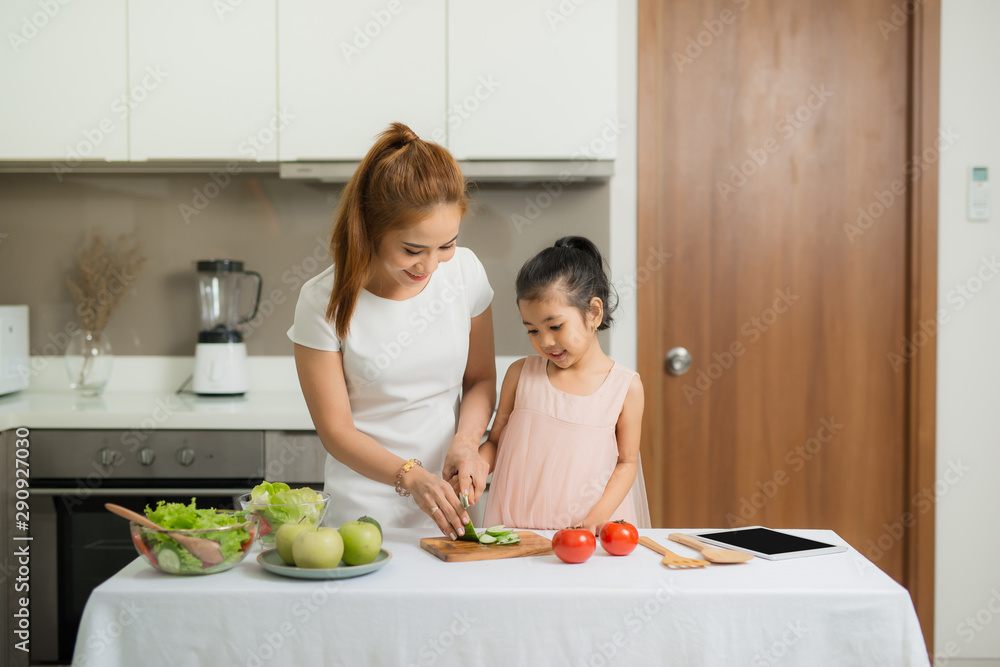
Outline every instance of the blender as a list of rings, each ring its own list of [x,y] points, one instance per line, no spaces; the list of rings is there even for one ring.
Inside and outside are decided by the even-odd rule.
[[[196,261],[201,315],[201,329],[196,347],[192,390],[199,395],[241,395],[247,391],[246,346],[237,327],[255,317],[259,305],[262,283],[260,274],[253,271],[244,271],[242,261],[222,259]],[[256,293],[251,314],[240,316],[239,307],[241,284],[248,279],[256,280]]]

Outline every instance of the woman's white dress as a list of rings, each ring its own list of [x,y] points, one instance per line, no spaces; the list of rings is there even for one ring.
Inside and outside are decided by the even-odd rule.
[[[419,458],[426,469],[440,475],[447,450],[456,431],[461,388],[468,355],[471,319],[483,313],[490,304],[494,294],[480,261],[470,249],[458,248],[452,259],[439,265],[420,294],[402,301],[385,299],[362,290],[346,339],[339,340],[325,314],[334,279],[333,266],[306,282],[300,292],[293,325],[287,333],[292,342],[319,350],[341,352],[354,423],[357,429],[403,459]],[[328,455],[325,466],[325,490],[332,495],[325,523],[333,527],[366,514],[378,520],[385,528],[424,527],[435,534],[437,526],[408,498],[399,497],[393,487],[369,480]]]

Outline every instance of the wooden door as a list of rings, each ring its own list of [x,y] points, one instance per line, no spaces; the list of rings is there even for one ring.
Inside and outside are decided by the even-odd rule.
[[[931,637],[933,517],[918,494],[933,486],[933,343],[908,354],[917,322],[932,319],[935,307],[936,155],[916,164],[910,158],[932,147],[937,127],[936,5],[928,1],[913,15],[894,13],[894,0],[639,0],[639,258],[660,247],[672,257],[639,288],[639,360],[648,398],[642,448],[654,525],[668,527],[730,527],[831,528],[914,594],[927,638]],[[689,349],[693,362],[686,375],[665,373],[665,354],[674,346]]]

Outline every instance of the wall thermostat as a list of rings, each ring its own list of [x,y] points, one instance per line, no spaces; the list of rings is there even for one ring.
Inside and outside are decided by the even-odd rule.
[[[990,199],[988,166],[970,166],[968,177],[968,219],[974,221],[987,221],[990,217]]]

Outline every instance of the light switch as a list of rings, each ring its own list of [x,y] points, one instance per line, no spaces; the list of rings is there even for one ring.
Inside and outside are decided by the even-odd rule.
[[[968,174],[968,220],[973,221],[987,221],[990,217],[990,199],[988,166],[970,166]]]

